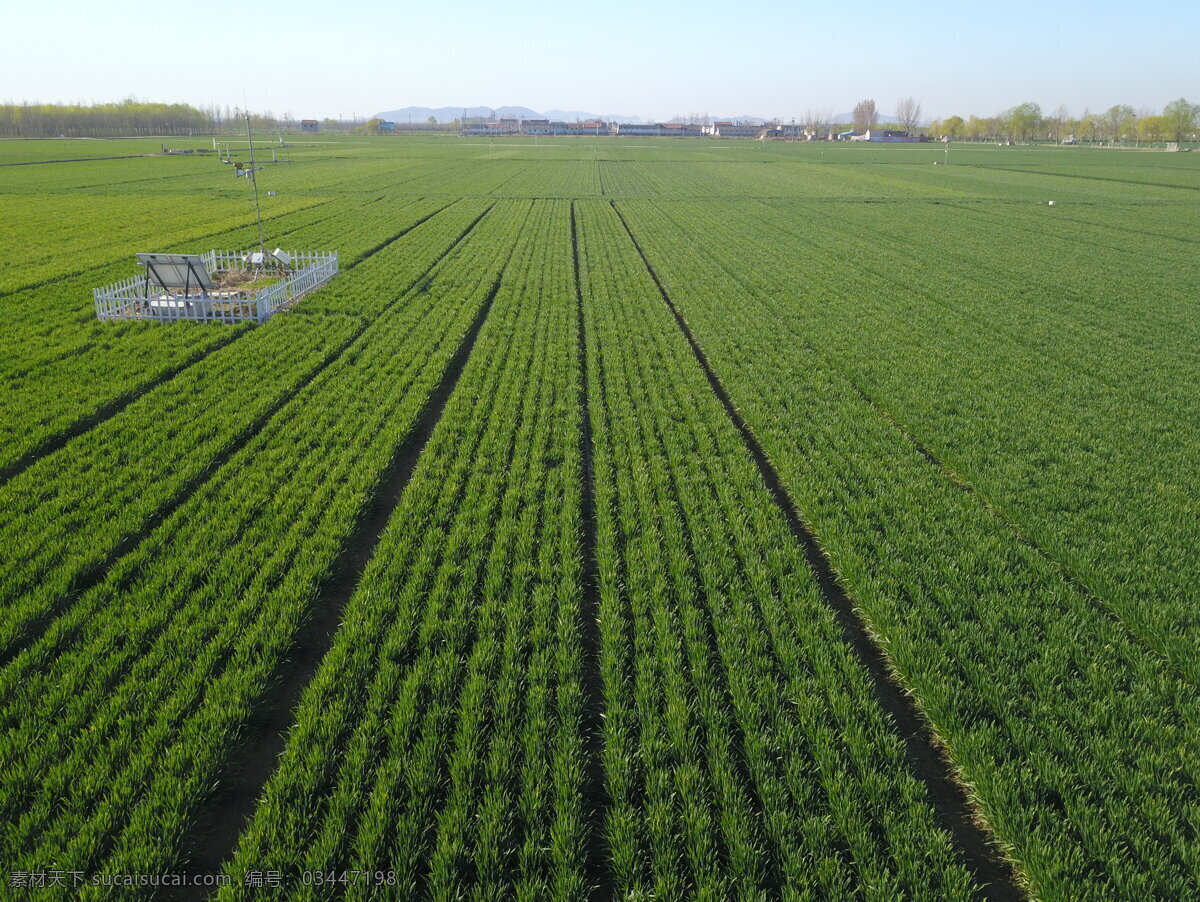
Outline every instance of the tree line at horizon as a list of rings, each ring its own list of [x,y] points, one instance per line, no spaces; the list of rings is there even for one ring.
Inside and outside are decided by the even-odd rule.
[[[1200,106],[1180,98],[1165,105],[1161,113],[1119,104],[1096,114],[1085,108],[1079,116],[1073,116],[1064,104],[1045,114],[1036,102],[1022,103],[989,117],[952,115],[920,129],[934,136],[972,140],[1061,141],[1069,137],[1086,142],[1194,142],[1200,118]],[[213,104],[206,107],[141,101],[131,97],[112,104],[0,103],[0,138],[151,136],[238,133],[245,129],[246,112]],[[853,127],[859,131],[889,126],[908,131],[919,129],[922,105],[911,96],[898,101],[892,122],[883,122],[874,99],[861,100],[853,111]],[[258,131],[273,130],[292,131],[299,123],[286,112],[281,118],[268,111],[249,114],[251,127]],[[812,134],[826,134],[837,129],[831,110],[817,111],[808,109],[800,121]],[[325,131],[346,127],[340,121],[327,118],[320,123]],[[348,124],[349,129],[370,133],[370,123],[360,127],[357,120]]]
[[[19,138],[65,137],[72,138],[146,136],[176,136],[245,133],[246,111],[215,105],[198,107],[182,103],[170,104],[144,101],[131,97],[118,102],[95,104],[34,103],[0,102],[0,137]],[[278,117],[270,111],[249,114],[252,128],[258,131],[298,128],[299,123],[288,114]]]
[[[1105,111],[1093,113],[1086,107],[1080,116],[1073,116],[1065,104],[1046,114],[1036,102],[1022,103],[989,117],[955,115],[933,121],[923,129],[932,135],[954,139],[1006,139],[1020,141],[1061,141],[1068,138],[1089,142],[1182,142],[1196,139],[1196,132],[1200,116],[1200,105],[1190,103],[1182,97],[1165,105],[1161,114],[1145,108],[1137,110],[1127,105],[1114,105]],[[855,130],[862,131],[889,125],[908,131],[916,130],[921,116],[921,104],[911,97],[898,101],[893,123],[882,123],[874,99],[865,99],[856,105],[852,115]],[[831,127],[829,114],[822,116],[809,111],[805,115],[805,124],[817,133]]]

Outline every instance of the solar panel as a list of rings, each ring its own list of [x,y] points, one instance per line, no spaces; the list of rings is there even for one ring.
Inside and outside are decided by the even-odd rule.
[[[143,253],[138,253],[137,257],[139,265],[146,267],[148,280],[153,284],[164,289],[197,289],[212,290],[215,286],[200,255]]]

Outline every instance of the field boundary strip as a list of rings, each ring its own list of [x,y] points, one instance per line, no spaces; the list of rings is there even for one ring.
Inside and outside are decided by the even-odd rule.
[[[23,455],[6,468],[0,471],[0,487],[40,460],[61,449],[70,441],[120,413],[141,396],[167,383],[186,370],[255,329],[254,323],[246,329],[231,332],[227,338],[205,348],[176,366],[136,386],[82,419],[47,437],[41,445]],[[343,273],[349,272],[368,259],[453,205],[452,201],[417,220],[398,233],[368,251],[360,258],[344,268]],[[459,244],[491,208],[490,204],[446,249],[433,264],[403,290],[398,297],[406,293]]]
[[[344,611],[385,532],[390,519],[415,472],[424,449],[437,426],[465,368],[502,284],[505,267],[490,287],[472,323],[423,406],[408,436],[397,446],[373,496],[366,503],[301,631],[293,639],[293,656],[276,672],[274,682],[255,707],[256,712],[232,767],[223,773],[218,790],[193,817],[181,846],[189,856],[189,867],[196,871],[216,873],[230,860],[286,745],[299,702],[336,637]],[[445,257],[488,211],[484,211],[438,261]],[[203,893],[193,889],[194,898],[203,898]],[[428,269],[413,284],[426,277]]]
[[[579,402],[581,414],[580,447],[582,486],[581,535],[583,564],[580,620],[583,657],[583,682],[584,698],[583,739],[585,764],[584,817],[587,832],[586,879],[591,899],[607,899],[612,897],[612,880],[605,862],[604,826],[609,806],[602,759],[604,707],[604,687],[600,661],[601,641],[599,623],[600,610],[599,565],[597,554],[596,513],[591,412],[588,382],[588,354],[575,205],[573,200],[570,205],[572,260],[577,319],[578,363],[580,374]]]
[[[900,682],[886,654],[845,589],[841,585],[813,530],[801,517],[781,477],[729,395],[688,324],[674,303],[617,205],[610,201],[628,236],[692,350],[711,387],[742,439],[761,475],[766,488],[786,520],[817,579],[823,599],[832,610],[848,644],[873,683],[879,703],[891,719],[904,744],[907,761],[914,776],[925,788],[940,826],[946,830],[975,881],[983,887],[982,897],[992,900],[1025,900],[1010,862],[1002,857],[980,811],[972,804],[952,762],[938,742],[925,716]]]
[[[348,340],[329,354],[290,394],[282,398],[256,419],[198,476],[184,485],[142,528],[119,544],[113,552],[87,570],[71,588],[69,598],[78,598],[104,579],[115,564],[142,544],[177,510],[181,507],[235,455],[254,439],[295,396],[341,358],[361,337],[369,324],[366,319]],[[30,623],[23,638],[0,653],[0,667],[5,666],[38,640],[50,625],[69,605],[60,603]],[[410,282],[383,311],[391,309],[417,285],[460,244],[491,209],[491,205],[478,215],[432,263]],[[140,395],[140,391],[122,403],[121,411]],[[110,417],[106,417],[88,425],[89,430]],[[202,355],[186,365],[191,366],[207,355]],[[170,378],[177,375],[187,367],[180,367]],[[64,439],[56,450],[60,449],[68,439]],[[71,439],[87,430],[79,430]],[[221,344],[226,347],[231,341]]]

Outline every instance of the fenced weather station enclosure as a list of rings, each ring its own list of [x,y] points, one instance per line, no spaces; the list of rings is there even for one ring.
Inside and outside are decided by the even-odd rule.
[[[136,256],[143,273],[93,291],[99,320],[148,320],[167,322],[186,320],[231,323],[247,321],[263,322],[276,313],[287,309],[305,295],[323,285],[339,272],[337,252],[285,252],[279,249],[270,254],[261,252],[211,251],[200,255],[143,253]]]

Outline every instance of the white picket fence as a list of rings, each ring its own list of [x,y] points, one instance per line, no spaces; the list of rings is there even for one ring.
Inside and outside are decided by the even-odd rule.
[[[206,291],[195,288],[186,293],[166,290],[151,284],[144,273],[94,290],[96,312],[99,320],[148,320],[167,322],[187,320],[230,323],[249,321],[263,322],[275,313],[287,308],[304,295],[326,283],[338,273],[338,256],[336,252],[318,253],[292,251],[290,267],[284,278],[252,294],[235,289]],[[212,250],[201,256],[210,274],[218,277],[220,273],[246,269],[246,252]]]

